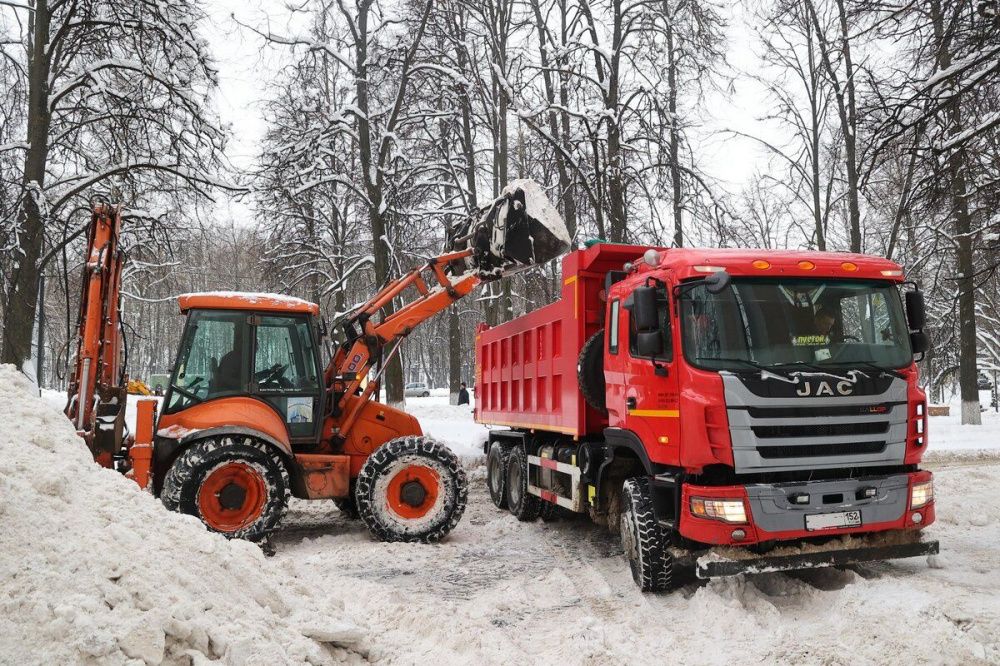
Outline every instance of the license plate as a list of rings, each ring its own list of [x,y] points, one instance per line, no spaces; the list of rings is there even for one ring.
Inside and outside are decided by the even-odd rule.
[[[857,527],[862,525],[861,511],[846,511],[842,512],[810,515],[805,516],[805,521],[806,529],[811,531],[840,528]]]

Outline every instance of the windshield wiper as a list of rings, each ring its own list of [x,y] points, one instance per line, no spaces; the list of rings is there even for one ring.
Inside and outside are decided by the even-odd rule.
[[[890,376],[901,379],[905,379],[904,375],[895,370],[879,366],[871,362],[859,360],[853,362],[864,366],[873,370],[877,371],[881,374]]]
[[[726,363],[731,363],[733,362],[746,364],[747,365],[762,372],[772,372],[779,375],[783,374],[780,370],[776,370],[776,366],[767,366],[747,359],[724,357],[712,357],[698,356],[695,360],[716,361]]]

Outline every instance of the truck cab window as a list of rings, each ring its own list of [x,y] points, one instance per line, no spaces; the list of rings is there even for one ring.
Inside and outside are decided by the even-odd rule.
[[[617,354],[619,345],[619,319],[620,301],[616,299],[611,304],[610,314],[607,334],[608,344],[608,351],[612,354]]]
[[[656,288],[657,320],[659,325],[658,332],[661,340],[660,345],[662,352],[654,356],[656,360],[665,361],[671,361],[673,357],[672,340],[668,300],[666,287],[661,285]],[[638,347],[638,336],[639,332],[635,324],[636,317],[630,314],[629,321],[629,351],[633,358],[652,358],[640,353]]]

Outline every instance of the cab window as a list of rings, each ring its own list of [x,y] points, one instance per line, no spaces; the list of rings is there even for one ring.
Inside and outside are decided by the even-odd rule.
[[[319,383],[315,348],[308,318],[302,317],[268,315],[260,317],[257,322],[253,369],[256,392],[276,408],[283,418],[292,437],[312,435],[318,419]]]
[[[193,311],[189,317],[170,384],[167,411],[176,411],[212,398],[245,393],[248,381],[246,369],[247,363],[247,313],[224,311]]]

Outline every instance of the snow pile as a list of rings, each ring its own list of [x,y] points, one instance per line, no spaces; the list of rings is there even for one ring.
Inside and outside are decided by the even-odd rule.
[[[31,384],[11,366],[0,367],[0,572],[0,663],[143,663],[302,663],[323,664],[362,660],[362,633],[345,615],[340,589],[328,589],[311,599],[312,589],[267,561],[258,547],[243,541],[229,541],[205,530],[195,518],[167,512],[157,500],[117,473],[97,466],[65,417],[31,394]]]
[[[449,405],[447,397],[432,396],[428,398],[407,398],[405,407],[406,411],[417,417],[424,433],[447,445],[456,455],[467,461],[481,459],[483,455],[483,448],[488,432],[486,427],[474,421],[472,405]]]

